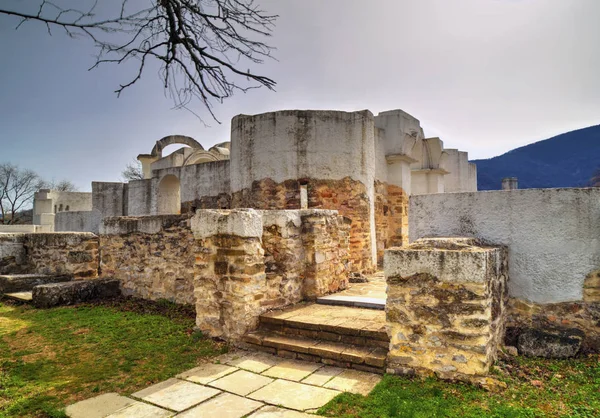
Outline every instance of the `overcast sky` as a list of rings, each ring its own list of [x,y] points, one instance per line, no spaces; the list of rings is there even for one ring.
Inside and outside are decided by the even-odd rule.
[[[214,109],[223,123],[219,126],[205,113],[201,114],[212,127],[206,127],[192,114],[184,110],[172,110],[172,101],[165,95],[155,72],[148,72],[141,81],[118,98],[113,92],[130,74],[123,68],[109,65],[93,71],[86,71],[94,62],[92,45],[84,40],[72,40],[58,33],[49,37],[44,28],[32,22],[14,31],[17,21],[0,15],[0,162],[12,162],[37,171],[46,178],[71,179],[82,191],[91,190],[90,181],[119,181],[123,167],[140,153],[148,153],[157,139],[170,134],[190,135],[207,147],[229,139],[230,119],[238,113],[252,114],[284,109],[325,109],[382,111],[399,108],[419,118],[427,136],[440,136],[446,147],[469,151],[471,159],[489,157],[560,133],[600,123],[600,0],[257,0],[264,10],[280,15],[271,41],[278,61],[267,62],[256,70],[278,81],[276,93],[263,89],[235,96]],[[2,0],[3,4],[19,4],[17,0]]]

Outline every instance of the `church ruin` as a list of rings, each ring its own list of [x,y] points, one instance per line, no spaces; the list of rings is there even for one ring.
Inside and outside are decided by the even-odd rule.
[[[288,357],[379,373],[428,374],[489,384],[487,375],[501,345],[517,346],[520,354],[572,356],[580,352],[600,350],[600,255],[600,188],[501,190],[478,193],[476,167],[468,161],[467,152],[444,148],[440,138],[426,138],[417,119],[398,109],[374,115],[367,110],[355,112],[290,110],[254,115],[238,115],[232,120],[231,140],[206,149],[193,138],[174,135],[159,140],[148,154],[139,154],[144,178],[126,183],[93,182],[91,193],[63,193],[43,189],[35,195],[33,230],[0,233],[0,292],[27,288],[33,301],[61,291],[60,280],[71,280],[69,293],[76,302],[77,286],[105,277],[110,291],[141,298],[196,305],[197,326],[207,334],[250,348]],[[385,277],[375,274],[360,293],[350,282],[383,269]],[[187,146],[165,156],[164,147],[175,143]],[[545,344],[534,344],[541,332]]]

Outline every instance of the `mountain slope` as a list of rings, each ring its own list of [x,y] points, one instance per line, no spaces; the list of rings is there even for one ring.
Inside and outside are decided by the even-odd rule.
[[[503,177],[518,177],[519,188],[577,187],[586,186],[589,182],[595,170],[600,168],[600,125],[590,127],[566,133],[538,142],[512,150],[500,156],[492,158],[472,161],[477,164],[478,174],[478,190],[496,190],[501,188],[501,182]]]

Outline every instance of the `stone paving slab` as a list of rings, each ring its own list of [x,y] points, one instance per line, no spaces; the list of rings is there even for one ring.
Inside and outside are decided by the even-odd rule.
[[[176,411],[182,411],[200,403],[220,393],[220,391],[216,389],[203,386],[189,382],[172,378],[135,393],[132,396],[165,408]]]
[[[210,386],[229,392],[231,392],[237,395],[245,396],[273,382],[273,379],[268,377],[243,370],[239,370],[234,373],[210,383]]]
[[[266,370],[281,362],[281,359],[271,355],[260,353],[250,353],[241,356],[229,355],[223,362],[226,364],[257,373],[261,373]]]
[[[360,371],[343,369],[305,361],[284,359],[276,356],[260,353],[236,352],[216,358],[214,363],[208,363],[177,375],[187,380],[170,379],[135,393],[131,396],[149,403],[141,402],[114,394],[105,394],[67,407],[68,416],[74,418],[162,418],[169,417],[264,418],[304,418],[311,417],[306,412],[314,412],[343,391],[367,395],[381,379],[379,375]],[[245,370],[225,363],[231,363],[251,368],[256,371]],[[188,379],[195,379],[199,382],[192,382]]]
[[[334,390],[283,380],[277,380],[272,383],[257,391],[249,395],[250,398],[274,405],[278,405],[287,408],[302,411],[311,410],[319,408],[326,404],[341,392]]]
[[[132,404],[124,408],[123,408],[108,416],[105,418],[169,418],[174,416],[174,413],[158,407],[156,406],[137,401]]]
[[[291,410],[280,408],[273,406],[265,406],[259,410],[248,417],[249,418],[314,418],[315,416],[313,415]]]
[[[262,407],[263,403],[228,393],[224,393],[176,416],[183,418],[242,418]]]
[[[336,376],[325,384],[324,387],[345,392],[357,393],[365,396],[369,394],[374,387],[380,382],[381,376],[375,374],[353,370],[344,370],[343,372]]]
[[[304,383],[317,386],[323,386],[334,377],[342,373],[345,369],[340,368],[336,367],[326,366],[319,369],[312,374],[302,380],[301,383]]]
[[[207,384],[211,382],[234,372],[239,369],[228,365],[208,363],[184,372],[176,376],[176,377],[200,384]]]
[[[280,363],[264,372],[263,375],[276,378],[280,378],[288,380],[297,381],[301,380],[323,367],[323,364],[292,360],[288,360]]]
[[[137,402],[129,398],[120,395],[116,393],[107,393],[95,397],[78,402],[67,407],[65,413],[72,418],[103,418],[118,410]]]

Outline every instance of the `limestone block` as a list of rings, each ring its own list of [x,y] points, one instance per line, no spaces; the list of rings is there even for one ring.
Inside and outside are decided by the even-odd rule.
[[[202,239],[217,235],[232,235],[242,237],[261,237],[263,227],[261,214],[253,209],[214,210],[210,209],[197,210],[196,215],[191,220],[191,227],[195,237],[198,239]]]
[[[496,357],[497,349],[504,333],[507,271],[507,252],[505,248],[485,245],[473,239],[463,238],[446,239],[424,239],[404,248],[386,250],[384,266],[388,289],[386,312],[390,342],[390,350],[388,356],[388,370],[406,375],[408,368],[420,374],[436,373],[442,377],[485,375]]]

